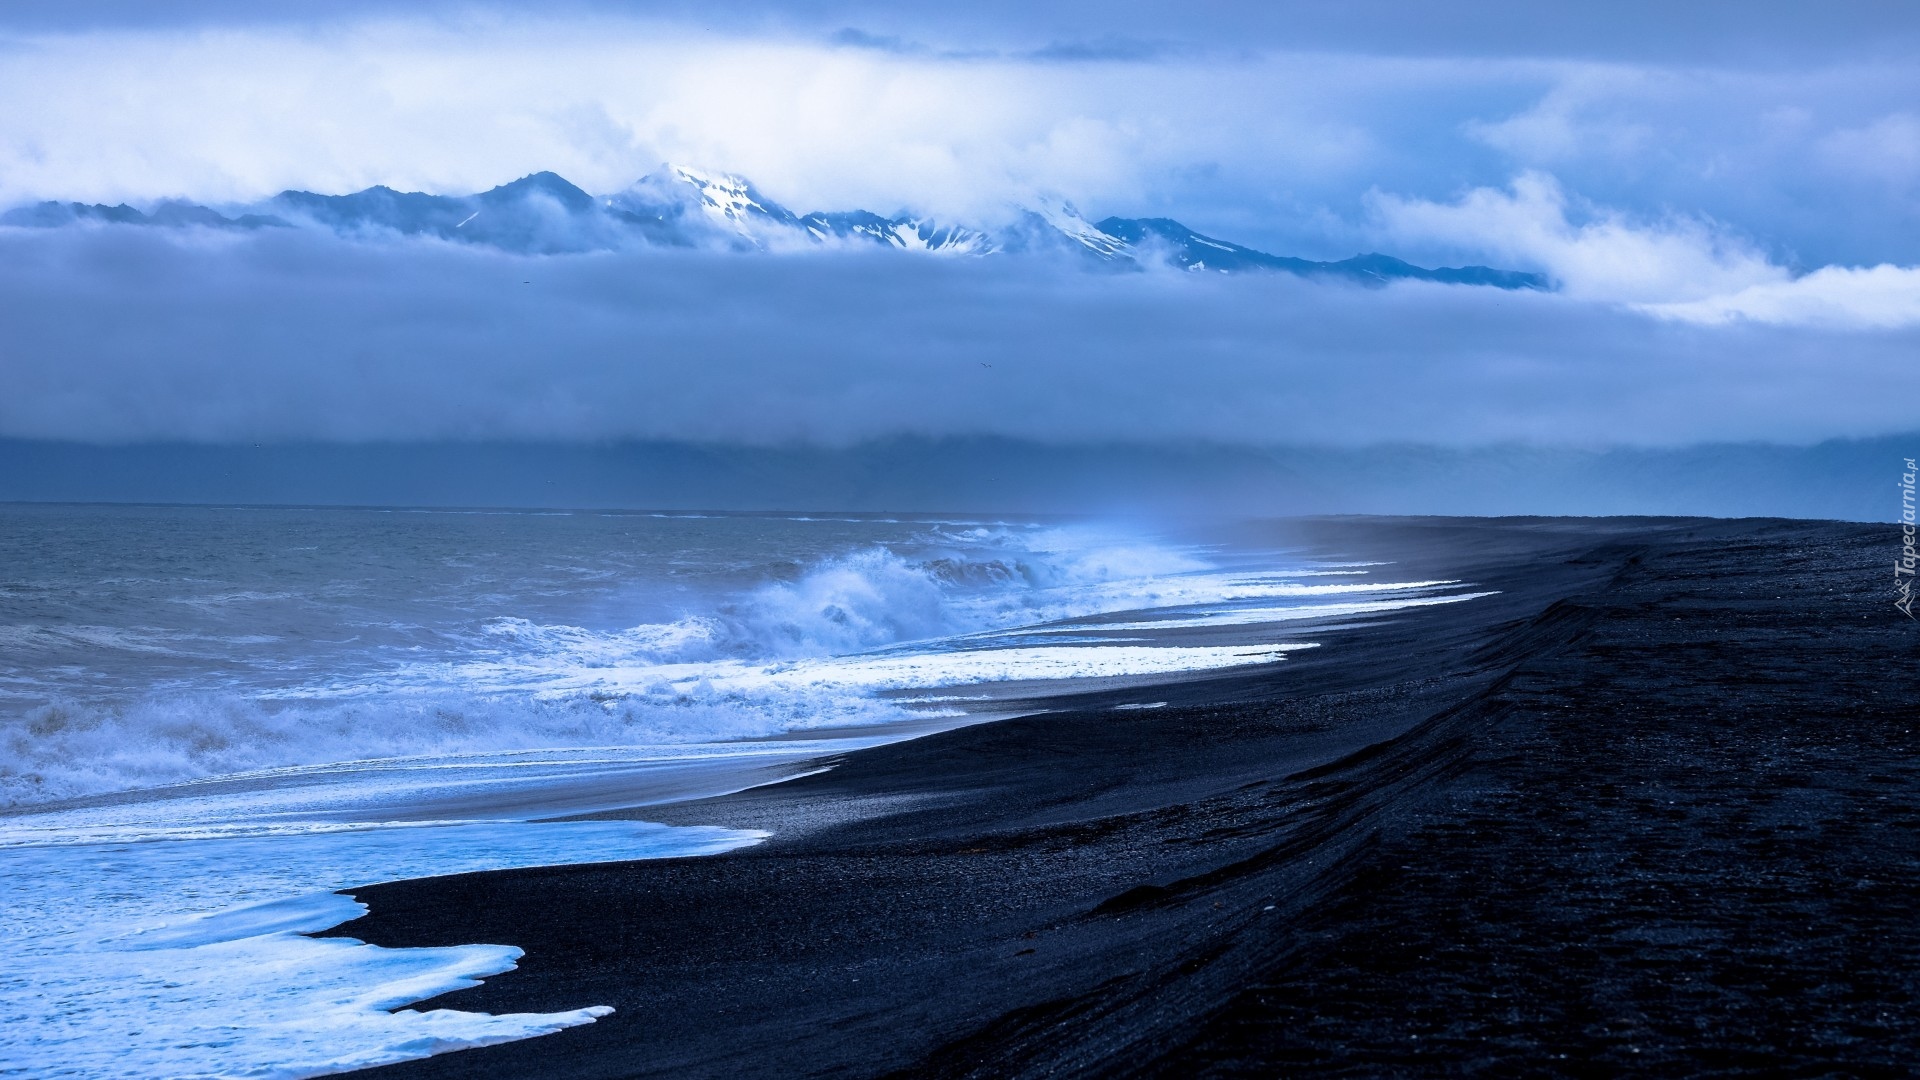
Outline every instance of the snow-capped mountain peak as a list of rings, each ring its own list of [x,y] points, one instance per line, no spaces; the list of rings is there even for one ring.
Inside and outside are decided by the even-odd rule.
[[[1128,244],[1123,240],[1106,232],[1086,220],[1072,203],[1056,196],[1047,195],[1035,199],[1031,207],[1025,208],[1063,236],[1085,247],[1095,254],[1108,259],[1129,257]]]
[[[677,246],[701,246],[717,241],[724,246],[785,246],[793,241],[799,217],[764,195],[743,177],[666,164],[603,202],[611,213],[639,226],[658,240]]]
[[[445,195],[396,191],[381,185],[341,196],[290,190],[256,206],[221,211],[178,201],[157,202],[144,211],[131,207],[45,202],[0,213],[0,227],[144,227],[248,230],[287,227],[325,230],[354,241],[408,235],[527,254],[550,255],[640,247],[766,252],[879,247],[914,253],[972,257],[1050,253],[1118,269],[1168,264],[1200,272],[1277,272],[1379,285],[1399,278],[1523,290],[1548,288],[1541,275],[1476,266],[1428,270],[1376,252],[1332,263],[1278,256],[1203,235],[1171,219],[1112,217],[1090,223],[1070,201],[1044,196],[1019,209],[1010,225],[991,231],[900,213],[888,218],[865,210],[793,213],[740,176],[668,163],[616,194],[594,197],[552,172],[536,173],[473,195]]]
[[[752,196],[748,182],[742,178],[731,174],[707,174],[684,167],[668,165],[667,169],[675,179],[690,186],[697,192],[704,210],[724,220],[741,221],[754,211],[765,212],[764,207]]]
[[[705,172],[672,164],[663,167],[672,177],[696,191],[703,209],[719,220],[739,225],[767,218],[791,223],[796,217],[792,212],[766,198],[745,178],[733,174]]]
[[[991,237],[985,232],[958,226],[941,225],[929,219],[906,218],[896,223],[892,233],[895,244],[901,248],[939,254],[970,255],[992,254],[997,249]]]

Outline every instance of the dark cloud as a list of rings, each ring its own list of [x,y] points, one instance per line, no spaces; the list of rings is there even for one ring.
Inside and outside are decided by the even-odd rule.
[[[854,27],[845,27],[829,35],[828,40],[835,45],[852,48],[865,49],[898,55],[918,56],[932,54],[934,50],[923,43],[906,40],[898,36],[874,34]]]
[[[1909,429],[1920,372],[1911,362],[1920,333],[1681,325],[1553,295],[1446,286],[1342,287],[1274,277],[1089,273],[1043,261],[914,258],[890,253],[765,257],[648,252],[525,258],[431,242],[352,243],[286,230],[244,237],[99,228],[55,231],[0,230],[0,358],[9,391],[0,401],[0,436],[104,441],[537,440],[679,439],[754,445],[842,445],[883,437],[1006,437],[1056,443],[1205,441],[1224,444],[1674,445],[1713,440],[1809,441]]]
[[[1156,41],[1111,34],[1091,39],[1053,41],[1042,47],[1018,54],[1019,58],[1044,62],[1080,63],[1115,62],[1135,63],[1194,55],[1195,50],[1169,41]]]
[[[1090,63],[1107,62],[1138,63],[1175,57],[1200,55],[1194,46],[1109,34],[1097,38],[1056,40],[1038,47],[1012,50],[935,48],[925,42],[893,34],[879,34],[855,27],[843,27],[827,35],[827,41],[836,46],[874,51],[897,56],[934,58],[950,60],[1012,60],[1046,63]]]
[[[979,0],[966,4],[875,0],[330,0],[12,0],[0,10],[0,27],[30,31],[215,24],[318,23],[371,15],[454,18],[504,12],[666,19],[712,29],[754,31],[785,29],[821,35],[849,25],[876,39],[929,42],[936,50],[1033,49],[1052,44],[1127,39],[1230,49],[1305,49],[1419,56],[1562,57],[1671,63],[1736,63],[1910,57],[1920,39],[1920,14],[1902,0],[1833,0],[1829,3],[1635,0],[1545,5],[1529,0],[1477,0],[1471,4],[1402,0],[1293,0],[1283,3],[1074,0],[1045,4],[1016,0]]]

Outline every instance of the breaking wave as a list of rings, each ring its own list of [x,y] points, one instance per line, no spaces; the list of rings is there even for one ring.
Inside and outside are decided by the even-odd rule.
[[[244,667],[246,655],[274,637],[242,625],[188,635],[140,617],[121,627],[4,627],[10,648],[30,664],[82,646],[97,661],[102,653],[184,650],[201,666],[119,694],[90,694],[85,679],[43,679],[41,700],[0,722],[0,803],[14,805],[269,768],[420,754],[743,739],[811,729],[876,724],[953,711],[953,687],[996,682],[1173,673],[1272,661],[1284,650],[1279,646],[1169,647],[1139,638],[1075,637],[1073,621],[1110,614],[1369,592],[1395,588],[1336,576],[1350,571],[1255,573],[1222,569],[1203,551],[1082,529],[938,526],[885,542],[856,544],[801,565],[768,564],[744,587],[693,595],[676,618],[611,629],[511,616],[447,618],[423,639],[417,627],[392,642],[347,647],[325,661]]]

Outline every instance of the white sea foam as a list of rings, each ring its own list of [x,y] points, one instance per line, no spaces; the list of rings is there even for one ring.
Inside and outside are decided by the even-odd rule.
[[[1456,603],[1497,595],[1492,592],[1467,592],[1425,597],[1397,596],[1391,599],[1327,604],[1307,604],[1278,607],[1247,607],[1224,611],[1193,613],[1181,612],[1150,620],[1130,621],[1112,621],[1033,628],[1028,634],[1056,634],[1084,632],[1089,629],[1110,633],[1208,627],[1252,626],[1283,622],[1384,614],[1395,611]]]
[[[0,907],[0,944],[8,958],[0,974],[0,1074],[75,1077],[297,1077],[336,1072],[548,1033],[594,1020],[612,1010],[591,1005],[556,1013],[492,1015],[444,1009],[421,1012],[401,1007],[512,969],[521,951],[506,944],[387,950],[349,939],[303,937],[360,916],[363,906],[328,890],[376,881],[510,867],[715,853],[753,842],[762,835],[714,828],[678,828],[634,822],[493,823],[403,828],[360,828],[222,839],[18,844],[0,827],[0,877],[8,893]]]
[[[717,795],[812,772],[811,760],[898,740],[899,732],[873,728],[872,734],[669,746],[568,748],[386,758],[259,770],[0,816],[0,848],[305,835],[377,827],[429,826],[479,818],[549,818]]]

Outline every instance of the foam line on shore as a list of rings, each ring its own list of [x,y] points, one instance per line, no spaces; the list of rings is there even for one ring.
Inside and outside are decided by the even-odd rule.
[[[420,1012],[402,1007],[513,969],[522,952],[513,946],[480,944],[424,949],[386,949],[347,938],[306,937],[365,914],[362,904],[330,890],[363,883],[517,867],[710,854],[758,842],[763,832],[597,821],[553,823],[491,822],[202,840],[22,845],[0,848],[0,877],[35,886],[18,890],[0,912],[0,943],[10,960],[0,984],[0,1073],[60,1062],[60,1075],[85,1079],[125,1076],[294,1077],[325,1074],[550,1033],[607,1015],[607,1007],[496,1015],[442,1009]]]

